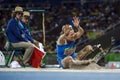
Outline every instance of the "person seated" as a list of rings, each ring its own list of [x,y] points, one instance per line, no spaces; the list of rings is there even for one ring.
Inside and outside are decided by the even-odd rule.
[[[63,25],[62,29],[62,33],[59,37],[57,41],[56,47],[57,53],[57,59],[60,66],[60,68],[66,69],[67,68],[71,68],[72,65],[77,65],[88,64],[92,62],[93,61],[92,59],[86,60],[82,60],[82,58],[83,58],[87,55],[91,53],[93,50],[92,46],[91,45],[87,45],[86,47],[76,54],[75,51],[76,47],[75,45],[75,41],[82,36],[84,32],[83,28],[79,25],[80,21],[78,17],[73,17],[73,23],[77,30],[77,32],[75,32],[71,25],[67,24],[65,25]]]
[[[26,11],[23,12],[23,15],[21,19],[21,21],[19,21],[19,26],[21,30],[25,34],[25,36],[32,44],[36,45],[34,47],[37,48],[39,50],[40,50],[39,52],[37,52],[37,54],[40,54],[40,51],[42,51],[42,53],[44,53],[44,56],[43,57],[46,55],[46,52],[44,51],[44,47],[42,43],[34,39],[30,33],[30,30],[28,29],[29,26],[28,25],[30,20],[30,12]],[[34,63],[31,63],[32,62],[30,58],[30,63],[32,67]],[[40,62],[36,64],[40,64],[39,66],[41,66],[41,63],[43,67],[43,64]],[[35,51],[36,49],[34,49],[33,55],[35,55]],[[37,58],[36,59],[34,59],[35,61],[38,60],[39,61]],[[39,55],[36,56],[40,57]],[[33,58],[32,56],[31,58]],[[32,59],[32,60],[34,60]],[[34,67],[35,67],[35,66]]]
[[[23,8],[19,6],[16,6],[14,11],[12,12],[12,16],[7,25],[6,32],[8,39],[12,46],[16,48],[24,48],[25,50],[25,52],[23,56],[21,65],[24,66],[28,66],[29,65],[29,61],[34,49],[34,45],[31,43],[27,37],[25,37],[25,35],[20,28],[19,23],[20,20],[23,14]]]
[[[30,18],[30,12],[26,11],[25,12],[24,10],[23,15],[21,19],[21,21],[19,21],[19,26],[22,31],[25,35],[25,36],[30,42],[34,44],[39,48],[40,48],[39,44],[41,44],[43,47],[42,43],[36,40],[32,37],[29,29],[28,30],[28,26]]]

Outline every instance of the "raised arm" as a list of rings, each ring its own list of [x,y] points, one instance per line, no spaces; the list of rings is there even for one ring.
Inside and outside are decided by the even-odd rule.
[[[76,33],[75,38],[74,36],[75,40],[79,38],[83,35],[84,31],[82,27],[80,25],[80,21],[78,17],[73,17],[73,21],[72,21],[74,25],[77,29],[78,31]]]

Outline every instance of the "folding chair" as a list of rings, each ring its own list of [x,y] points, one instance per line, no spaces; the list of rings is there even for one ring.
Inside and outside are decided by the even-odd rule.
[[[4,47],[7,53],[8,54],[10,50],[11,51],[13,52],[9,54],[11,55],[8,56],[8,60],[7,60],[5,65],[8,67],[9,67],[12,60],[15,54],[15,51],[23,51],[25,49],[23,48],[16,48],[12,46],[8,39],[8,38],[6,34],[6,32],[4,28],[2,28],[2,31],[6,39],[6,42],[5,47]]]

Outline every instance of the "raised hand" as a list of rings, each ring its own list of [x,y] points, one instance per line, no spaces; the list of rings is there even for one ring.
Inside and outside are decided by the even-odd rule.
[[[76,28],[79,27],[80,21],[79,17],[75,17],[77,16],[73,17],[73,21],[72,21],[74,25]]]

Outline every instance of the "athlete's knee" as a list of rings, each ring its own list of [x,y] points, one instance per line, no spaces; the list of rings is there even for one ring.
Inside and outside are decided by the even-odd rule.
[[[69,68],[69,66],[71,62],[73,59],[71,56],[66,56],[68,57],[65,57],[62,61],[63,68]]]
[[[92,52],[93,51],[93,47],[91,45],[87,45],[86,47],[85,45],[84,51],[88,52]]]

